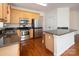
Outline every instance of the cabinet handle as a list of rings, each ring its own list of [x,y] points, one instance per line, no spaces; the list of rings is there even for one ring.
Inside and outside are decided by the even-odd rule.
[[[8,9],[8,5],[7,8],[7,15],[9,13]]]
[[[9,14],[8,10],[7,9],[7,14]]]
[[[7,19],[7,17],[4,18]]]
[[[5,17],[5,21],[7,18],[8,17]]]

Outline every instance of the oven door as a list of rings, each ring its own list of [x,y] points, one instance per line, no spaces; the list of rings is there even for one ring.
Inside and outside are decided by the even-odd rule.
[[[29,31],[27,30],[21,30],[21,40],[25,40],[30,38]]]

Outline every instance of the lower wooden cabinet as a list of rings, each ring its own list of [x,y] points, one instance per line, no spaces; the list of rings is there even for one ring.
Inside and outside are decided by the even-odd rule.
[[[46,48],[53,53],[54,51],[54,38],[52,34],[44,33],[45,38],[44,39]]]
[[[20,55],[19,44],[18,42],[17,44],[15,44],[8,46],[0,48],[0,56],[19,56]]]
[[[30,38],[33,38],[33,29],[31,29],[29,30]]]

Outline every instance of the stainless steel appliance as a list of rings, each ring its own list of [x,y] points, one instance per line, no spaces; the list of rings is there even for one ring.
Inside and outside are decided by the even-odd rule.
[[[0,46],[4,45],[3,44],[3,32],[0,28]]]
[[[29,31],[28,26],[29,28],[28,23],[29,25],[29,20],[25,18],[21,18],[23,19],[20,19],[20,28],[21,40],[25,40],[30,38]]]
[[[38,20],[32,19],[32,23],[33,33],[33,38],[42,37],[42,33],[43,35],[42,30],[42,24],[41,20],[36,19]]]
[[[20,19],[20,24],[28,24],[29,20],[27,18],[24,18]]]
[[[25,40],[30,38],[29,34],[29,30],[21,30],[21,40]]]

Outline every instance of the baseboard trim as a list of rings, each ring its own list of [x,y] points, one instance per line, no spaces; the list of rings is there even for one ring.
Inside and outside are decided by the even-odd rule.
[[[68,51],[67,50],[68,50],[75,45],[73,43],[68,49],[59,56],[64,56],[64,53]]]
[[[50,51],[50,50],[46,48],[46,50],[52,54],[53,57],[54,55],[54,53]]]

